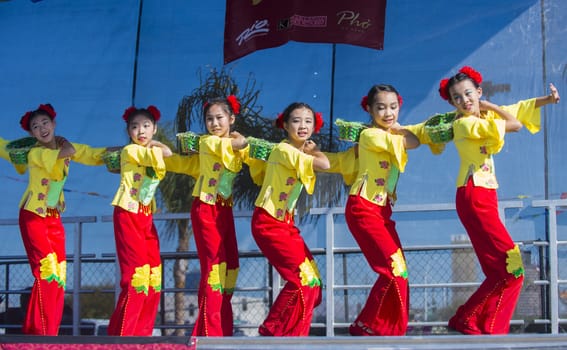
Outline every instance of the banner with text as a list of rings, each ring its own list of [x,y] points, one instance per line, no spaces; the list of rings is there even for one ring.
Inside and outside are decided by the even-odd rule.
[[[277,0],[227,0],[226,9],[224,44],[224,62],[228,63],[255,51],[282,45],[289,41],[328,43],[341,43],[383,50],[386,0],[289,0],[285,1]]]

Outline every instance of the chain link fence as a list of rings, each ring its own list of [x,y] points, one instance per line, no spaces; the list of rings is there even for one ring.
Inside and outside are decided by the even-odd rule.
[[[410,285],[410,318],[409,335],[432,334],[447,334],[446,324],[458,306],[474,292],[484,277],[466,235],[456,235],[450,244],[437,246],[405,246]],[[371,287],[378,277],[370,268],[358,248],[334,248],[333,253],[333,281],[329,280],[327,265],[329,259],[324,248],[314,248],[313,253],[323,279],[323,302],[315,309],[311,335],[328,335],[327,300],[332,288],[333,306],[332,335],[346,335],[348,326],[363,307]],[[73,334],[73,305],[79,305],[78,315],[81,320],[88,319],[107,321],[111,314],[119,291],[117,283],[119,276],[114,254],[82,254],[80,260],[80,286],[74,286],[75,261],[73,256],[68,256],[66,301],[61,334]],[[197,297],[199,278],[199,262],[195,252],[181,253],[163,253],[163,283],[162,298],[156,322],[156,334],[189,336],[197,314]],[[259,251],[240,251],[240,268],[237,285],[232,301],[234,313],[235,335],[257,336],[257,328],[266,316],[270,306],[283,283]],[[550,275],[550,243],[542,241],[519,241],[525,269],[525,282],[512,322],[511,333],[551,333]],[[0,333],[20,333],[26,302],[33,281],[26,256],[0,256]],[[563,283],[567,278],[567,270],[563,268],[567,255],[567,245],[558,244],[557,248],[559,289],[559,320],[567,317],[567,289]],[[176,286],[175,274],[182,270],[185,277],[184,285]],[[566,332],[560,320],[559,332]],[[83,325],[79,327],[81,334],[87,331]],[[79,296],[78,304],[72,299]]]

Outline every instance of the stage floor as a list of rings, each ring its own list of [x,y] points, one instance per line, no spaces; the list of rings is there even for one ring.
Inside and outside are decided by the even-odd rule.
[[[249,349],[281,350],[285,349],[298,350],[339,349],[369,350],[389,349],[430,349],[434,350],[471,349],[539,349],[553,350],[567,349],[567,335],[529,334],[520,335],[492,336],[466,336],[462,335],[430,336],[376,337],[294,337],[284,338],[252,337],[196,338],[191,339],[183,337],[120,337],[98,336],[69,336],[47,337],[13,336],[0,336],[0,350],[68,350],[72,349],[89,350],[109,349],[114,350],[172,350],[195,349],[214,349],[218,350]]]

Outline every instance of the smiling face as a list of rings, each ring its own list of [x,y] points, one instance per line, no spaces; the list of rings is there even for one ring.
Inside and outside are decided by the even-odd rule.
[[[315,118],[313,113],[310,109],[303,107],[295,109],[291,112],[288,119],[284,124],[284,128],[287,132],[289,142],[297,148],[300,148],[311,136],[313,132],[315,123]]]
[[[373,125],[385,130],[389,130],[391,126],[397,122],[399,110],[399,103],[397,94],[395,92],[383,91],[379,91],[375,96],[374,102],[370,105],[368,110],[372,118]]]
[[[45,114],[39,113],[33,117],[30,121],[30,135],[34,137],[43,145],[48,147],[55,144],[55,123],[52,118]]]
[[[480,116],[480,106],[479,102],[482,95],[482,90],[480,87],[476,87],[472,81],[468,79],[457,82],[448,88],[450,103],[455,107],[459,113],[466,116],[471,115]]]
[[[131,117],[128,124],[127,128],[129,136],[133,142],[139,145],[143,146],[147,146],[152,141],[153,137],[157,131],[157,127],[153,120],[147,116],[142,114],[138,114]]]
[[[209,134],[221,137],[228,137],[230,133],[230,127],[235,121],[235,116],[227,111],[222,105],[218,104],[212,104],[208,109],[205,116],[205,123],[207,130]]]

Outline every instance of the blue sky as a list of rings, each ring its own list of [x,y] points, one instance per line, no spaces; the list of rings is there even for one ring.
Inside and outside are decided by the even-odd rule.
[[[463,65],[471,65],[482,72],[486,81],[510,86],[509,92],[495,94],[490,100],[502,104],[510,104],[521,99],[545,94],[544,84],[552,82],[566,95],[567,31],[564,21],[567,11],[567,2],[560,0],[544,0],[543,11],[539,0],[494,1],[441,1],[399,0],[387,4],[384,50],[380,51],[346,45],[337,45],[336,56],[334,118],[364,121],[367,117],[359,106],[360,99],[373,83],[389,83],[396,86],[405,100],[399,120],[403,123],[416,123],[435,113],[450,110],[450,106],[437,95],[438,80],[453,74]],[[121,112],[131,104],[139,1],[92,0],[88,1],[55,0],[31,1],[0,1],[0,99],[4,124],[0,136],[10,140],[25,136],[18,123],[20,115],[42,103],[51,102],[57,110],[58,132],[72,141],[96,146],[119,145],[127,142]],[[198,85],[198,73],[222,67],[225,1],[145,0],[143,6],[135,101],[138,106],[157,105],[166,120],[173,120],[180,100]],[[252,74],[261,90],[259,102],[266,117],[275,117],[290,101],[306,101],[328,118],[330,108],[332,47],[328,44],[292,43],[276,48],[255,52],[228,65],[235,78],[242,83]],[[567,115],[564,103],[545,109],[547,120],[546,133],[532,135],[525,131],[507,136],[505,148],[495,159],[501,199],[542,199],[547,182],[549,198],[558,198],[567,188],[564,175],[567,171],[563,156],[566,149]],[[410,152],[410,160],[398,186],[399,205],[453,202],[458,158],[451,144],[443,156],[432,156],[425,147]],[[111,215],[110,201],[118,185],[118,177],[102,168],[73,164],[67,186],[68,215]],[[412,216],[398,215],[400,234],[406,244],[427,241],[414,230],[427,224],[430,230],[441,230],[439,235],[428,235],[432,242],[448,242],[448,235],[462,230],[455,216]],[[0,162],[2,201],[0,219],[17,218],[19,200],[27,179],[16,174],[7,162]],[[96,226],[97,236],[87,243],[88,248],[111,250],[113,242],[111,229]],[[520,238],[538,236],[540,221],[516,220]],[[16,231],[7,241],[14,243],[0,248],[0,254],[23,250]],[[547,142],[548,174],[544,170],[544,142]],[[242,242],[250,242],[249,233],[242,232]],[[321,238],[314,234],[310,239],[315,245]]]

